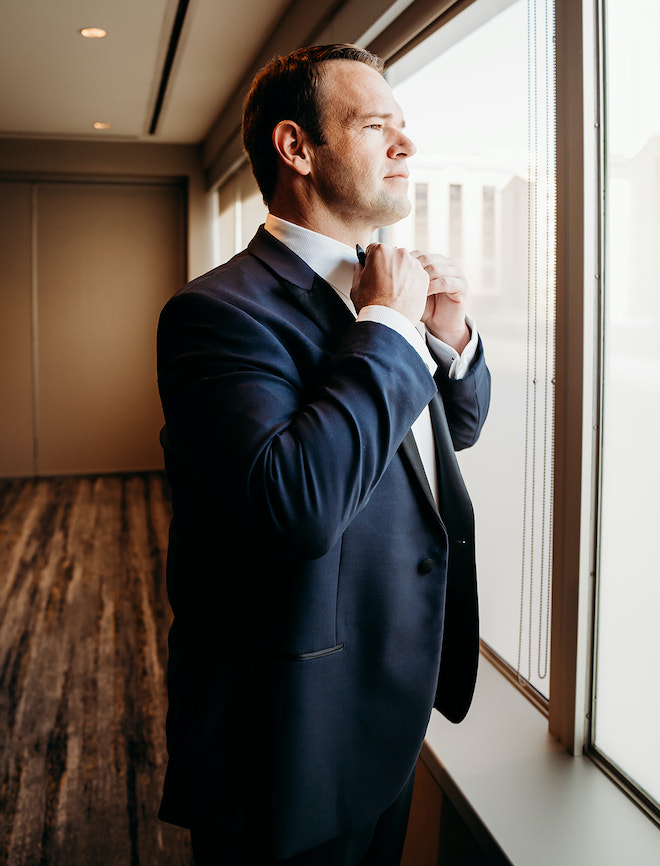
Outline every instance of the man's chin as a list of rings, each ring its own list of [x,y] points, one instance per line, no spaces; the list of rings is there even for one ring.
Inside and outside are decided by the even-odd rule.
[[[412,209],[411,202],[406,198],[393,201],[389,201],[387,207],[383,208],[378,223],[378,227],[383,227],[395,224],[409,215]]]

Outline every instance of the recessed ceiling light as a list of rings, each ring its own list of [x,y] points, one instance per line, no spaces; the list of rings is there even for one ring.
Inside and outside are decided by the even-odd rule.
[[[103,38],[107,36],[107,31],[101,28],[93,27],[89,27],[87,28],[83,28],[80,32],[82,36],[86,38],[97,39]]]
[[[93,128],[97,130],[104,130],[109,129],[111,128],[111,124],[107,122],[94,122],[93,124]]]

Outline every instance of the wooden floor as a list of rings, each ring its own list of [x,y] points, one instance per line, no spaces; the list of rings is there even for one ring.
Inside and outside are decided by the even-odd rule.
[[[166,639],[170,616],[165,592],[164,569],[170,506],[162,476],[139,475],[0,481],[0,864],[14,866],[140,866],[151,864],[182,866],[192,863],[187,833],[156,820],[165,762],[164,736]]]

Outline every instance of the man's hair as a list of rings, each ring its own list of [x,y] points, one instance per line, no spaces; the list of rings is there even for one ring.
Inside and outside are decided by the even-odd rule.
[[[253,172],[266,204],[272,200],[277,180],[279,159],[272,142],[272,133],[277,124],[284,120],[294,121],[301,127],[315,145],[325,144],[319,95],[323,74],[323,64],[327,61],[342,59],[364,63],[382,74],[384,67],[382,60],[364,49],[348,44],[333,44],[300,49],[284,57],[276,56],[258,73],[245,100],[242,125],[243,144],[250,161]]]

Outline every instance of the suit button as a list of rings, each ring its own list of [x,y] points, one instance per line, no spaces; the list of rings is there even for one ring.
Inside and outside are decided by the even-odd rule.
[[[420,574],[425,575],[429,574],[434,568],[435,564],[434,560],[430,558],[426,558],[419,563],[418,569]]]

